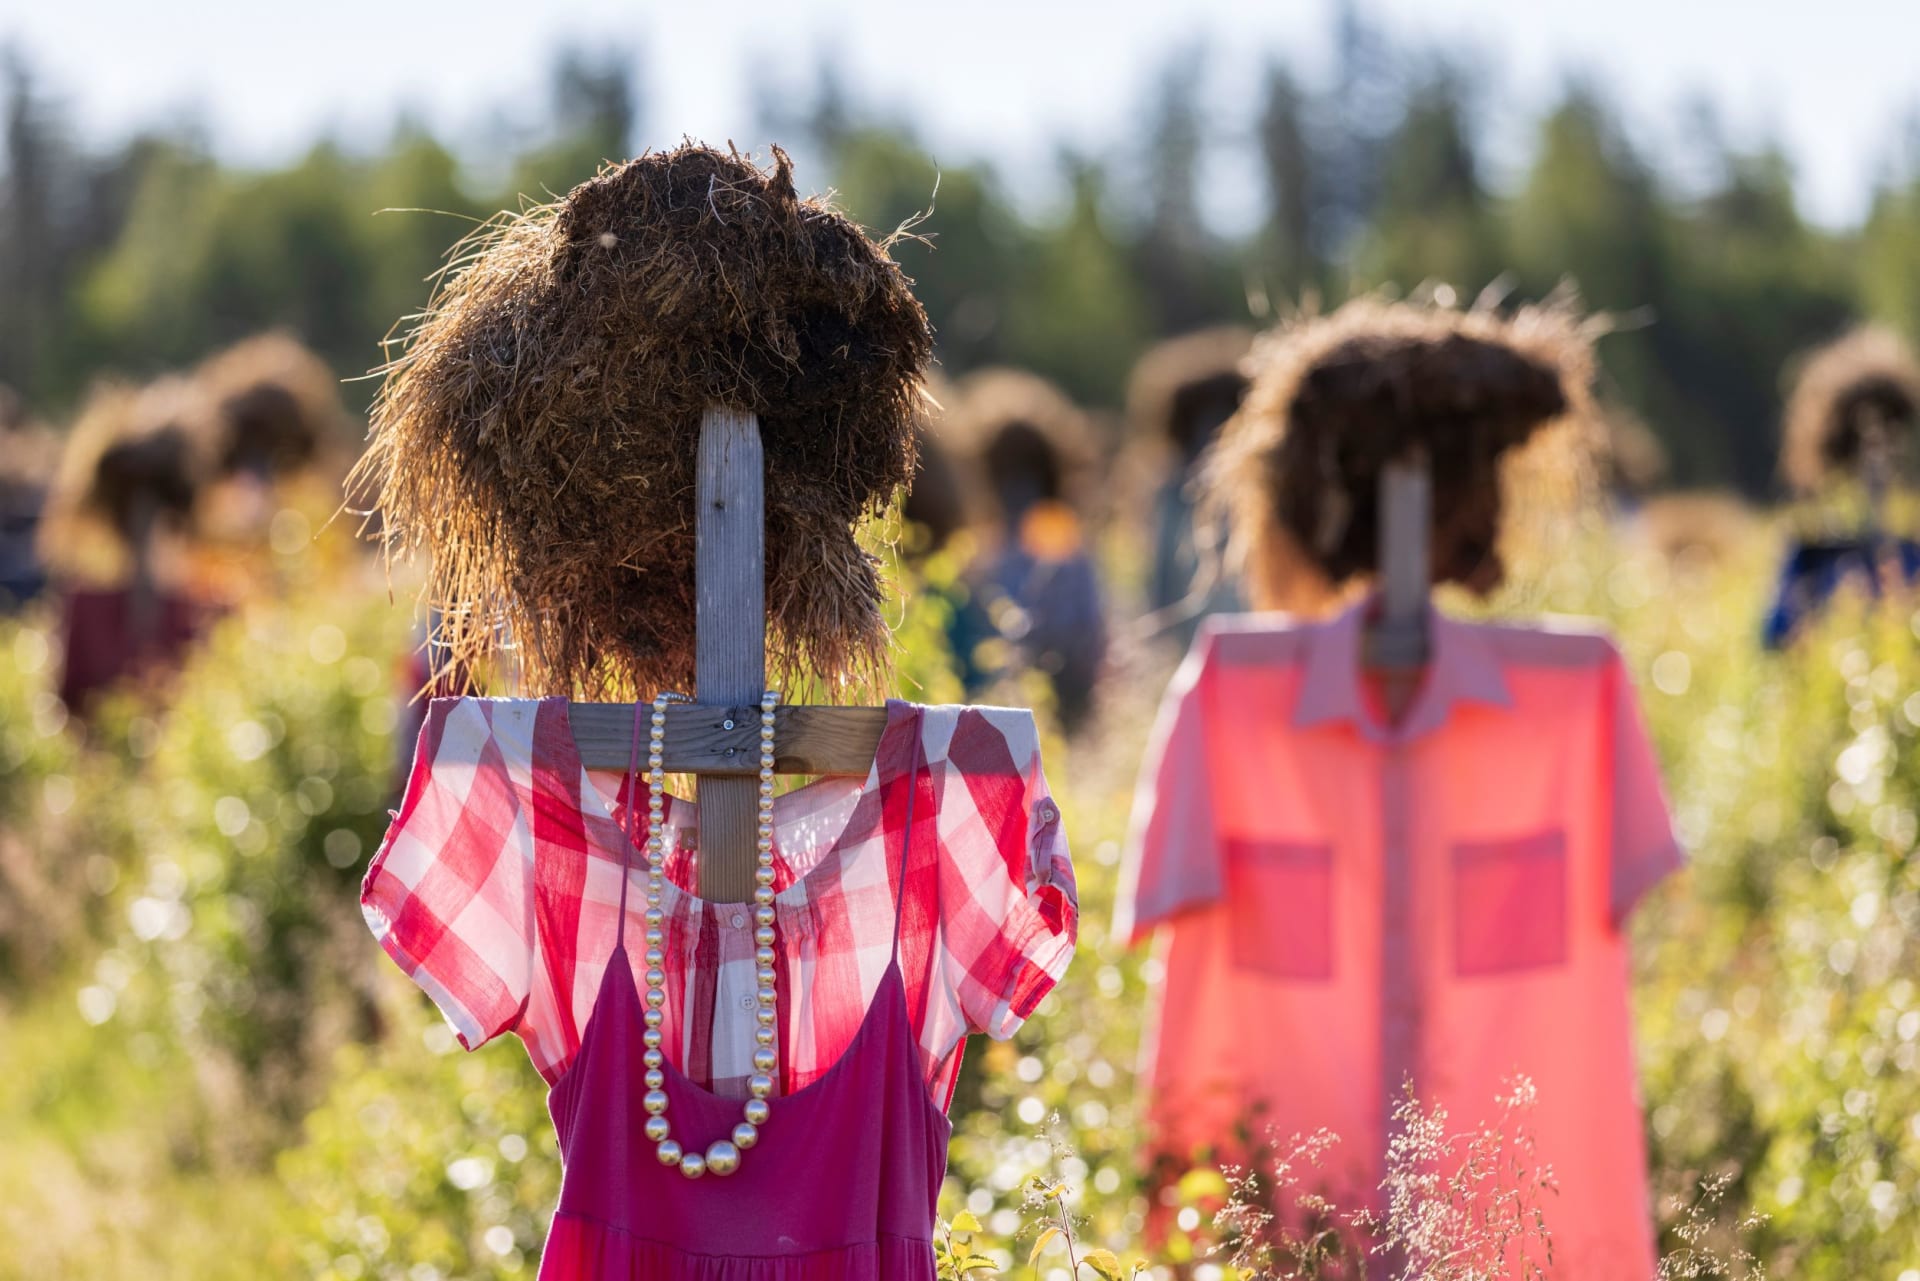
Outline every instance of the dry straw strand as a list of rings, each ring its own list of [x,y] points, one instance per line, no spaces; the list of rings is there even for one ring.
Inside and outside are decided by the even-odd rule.
[[[787,156],[776,148],[770,165],[692,143],[606,168],[560,200],[496,218],[455,249],[433,298],[385,373],[359,478],[375,493],[388,551],[431,554],[426,597],[446,618],[437,649],[452,670],[481,668],[510,638],[527,692],[590,697],[692,687],[695,455],[702,413],[715,404],[753,412],[760,420],[765,456],[769,663],[777,681],[870,679],[882,666],[887,644],[877,564],[856,544],[853,527],[888,504],[913,473],[914,420],[932,339],[925,315],[900,268],[857,226],[821,200],[797,197]]]

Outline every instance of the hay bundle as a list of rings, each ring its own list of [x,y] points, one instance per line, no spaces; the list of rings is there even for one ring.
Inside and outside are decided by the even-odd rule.
[[[1170,442],[1181,458],[1190,460],[1198,456],[1221,425],[1236,412],[1249,383],[1243,365],[1254,341],[1252,331],[1237,325],[1204,330],[1168,340],[1149,349],[1136,364],[1128,383],[1126,406],[1129,431],[1137,440],[1156,439]]]
[[[62,569],[83,572],[102,567],[105,557],[125,562],[154,532],[187,527],[208,470],[208,444],[215,432],[213,408],[193,380],[170,376],[138,389],[122,384],[102,384],[92,391],[72,429],[51,489],[46,517],[40,529],[41,554],[48,563]]]
[[[1562,443],[1589,437],[1592,323],[1581,324],[1568,299],[1502,316],[1491,311],[1363,298],[1326,317],[1304,317],[1263,338],[1253,355],[1254,379],[1245,402],[1205,464],[1208,514],[1230,522],[1230,557],[1264,590],[1287,564],[1306,564],[1335,586],[1378,569],[1378,482],[1383,466],[1417,444],[1425,447],[1432,468],[1434,579],[1488,592],[1504,577],[1498,552],[1503,494],[1579,486],[1578,462],[1563,455],[1524,485],[1502,484],[1502,464],[1523,455],[1519,448],[1551,424],[1565,424]]]
[[[313,352],[286,333],[274,332],[251,337],[208,358],[194,374],[219,412],[219,434],[213,446],[216,464],[223,475],[246,472],[270,479],[289,474],[348,444],[348,422],[334,372]]]
[[[980,370],[961,379],[954,393],[955,403],[940,422],[940,438],[971,471],[989,509],[984,515],[1000,519],[1016,519],[1035,503],[1056,502],[1077,507],[1083,499],[1088,473],[1098,454],[1097,436],[1086,415],[1055,385],[1035,374],[1016,369],[997,367]]]
[[[1911,349],[1896,335],[1879,327],[1861,327],[1810,354],[1797,374],[1786,407],[1781,468],[1788,482],[1803,493],[1817,490],[1832,472],[1849,470],[1858,464],[1872,439],[1882,448],[1912,436],[1920,419],[1920,372]]]
[[[906,278],[883,248],[820,200],[798,198],[784,152],[765,169],[740,156],[691,144],[607,168],[557,202],[498,220],[457,251],[453,267],[388,375],[375,408],[363,476],[376,490],[389,550],[429,549],[428,599],[443,610],[444,659],[455,669],[485,662],[509,633],[528,691],[594,694],[692,686],[694,642],[695,455],[703,411],[728,404],[758,415],[765,449],[769,662],[779,680],[810,672],[831,678],[875,673],[887,643],[876,564],[856,545],[852,526],[885,505],[913,473],[913,423],[932,333]]]

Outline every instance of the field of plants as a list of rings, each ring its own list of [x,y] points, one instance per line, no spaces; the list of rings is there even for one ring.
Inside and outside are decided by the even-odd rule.
[[[50,691],[55,662],[44,620],[0,624],[0,1134],[0,1277],[109,1276],[416,1281],[531,1276],[559,1175],[539,1078],[513,1045],[464,1054],[427,1003],[380,954],[359,919],[355,893],[406,756],[401,670],[412,623],[405,596],[336,524],[309,536],[276,538],[269,590],[224,623],[166,695],[121,698],[81,734]],[[1734,539],[1653,537],[1657,514],[1595,523],[1498,609],[1595,613],[1615,626],[1641,686],[1693,866],[1650,900],[1636,920],[1637,1010],[1647,1116],[1670,1275],[1920,1279],[1920,752],[1920,618],[1909,603],[1844,608],[1784,657],[1755,644],[1778,531]],[[1124,1275],[1138,1266],[1203,1277],[1258,1260],[1261,1232],[1222,1175],[1203,1166],[1164,1183],[1176,1227],[1169,1240],[1147,1243],[1132,1082],[1155,960],[1108,940],[1119,852],[1147,721],[1174,656],[1142,636],[1120,644],[1101,713],[1080,737],[1049,742],[1050,775],[1070,825],[1082,892],[1082,946],[1065,983],[1011,1044],[974,1044],[958,1098],[942,1240],[946,1268],[973,1276]],[[954,698],[934,594],[902,580],[898,691],[926,702]],[[1270,1266],[1308,1277],[1359,1273],[1269,1233]],[[1418,1255],[1418,1221],[1446,1222],[1447,1186],[1415,1186],[1400,1245]],[[1139,551],[1115,536],[1108,557],[1124,589]],[[1538,1204],[1551,1231],[1551,1187]]]

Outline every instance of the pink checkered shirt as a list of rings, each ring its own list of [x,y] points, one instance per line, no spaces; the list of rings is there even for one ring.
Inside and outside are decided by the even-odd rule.
[[[1046,788],[1032,714],[1023,710],[893,703],[868,779],[821,778],[775,800],[776,951],[779,956],[780,1093],[804,1089],[846,1050],[886,969],[893,940],[908,787],[919,788],[905,869],[899,949],[925,1077],[938,1100],[949,1097],[968,1032],[1010,1037],[1065,971],[1077,936],[1076,887],[1058,811]],[[362,885],[362,911],[386,952],[435,1000],[467,1049],[513,1030],[550,1084],[573,1060],[614,945],[628,805],[637,801],[636,840],[644,842],[644,783],[630,803],[627,779],[582,767],[563,700],[434,699],[422,728],[406,795]],[[755,976],[750,905],[706,903],[693,894],[694,804],[669,797],[663,829],[667,840],[666,1051],[688,1076],[718,1091],[743,1094],[751,1066]],[[637,847],[628,860],[630,933],[644,908],[645,858]]]

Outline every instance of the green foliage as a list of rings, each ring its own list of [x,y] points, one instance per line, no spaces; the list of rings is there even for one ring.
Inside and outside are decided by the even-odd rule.
[[[305,1108],[312,1065],[323,1047],[370,1035],[375,1022],[366,989],[374,960],[354,935],[359,926],[355,892],[361,872],[386,825],[385,805],[401,764],[393,742],[399,684],[391,659],[402,643],[384,602],[345,612],[322,597],[253,609],[219,627],[185,674],[130,801],[157,820],[136,833],[142,859],[128,918],[150,964],[173,979],[172,1011],[193,1044],[231,1063],[255,1098],[292,1119]]]
[[[3,933],[16,1000],[0,1016],[0,1230],[28,1242],[0,1275],[257,1276],[226,1259],[234,1250],[277,1276],[507,1278],[532,1271],[559,1174],[538,1077],[511,1046],[462,1055],[430,1006],[378,953],[354,910],[355,881],[379,833],[401,760],[392,661],[407,645],[403,615],[317,553],[280,566],[285,591],[226,622],[175,687],[169,711],[129,700],[82,743],[48,711],[45,640],[31,623],[0,631],[0,710],[6,711],[0,832],[62,874],[81,926],[32,953],[15,918]],[[1840,612],[1788,655],[1762,655],[1753,640],[1773,549],[1759,544],[1724,562],[1664,558],[1629,537],[1597,530],[1567,546],[1549,578],[1506,604],[1601,613],[1613,622],[1636,673],[1693,863],[1638,916],[1638,1023],[1655,1177],[1675,1269],[1749,1250],[1773,1273],[1812,1280],[1897,1273],[1920,1247],[1920,1092],[1920,879],[1913,853],[1920,810],[1920,654],[1909,604]],[[1108,937],[1119,849],[1145,730],[1172,656],[1137,656],[1095,727],[1069,745],[1049,738],[1050,777],[1073,833],[1082,898],[1082,946],[1068,978],[1012,1043],[972,1046],[956,1100],[941,1260],[948,1275],[1045,1275],[1065,1267],[1069,1233],[1082,1277],[1129,1271],[1146,1223],[1133,1074],[1155,960]],[[896,565],[903,691],[928,702],[957,696],[943,637],[954,566],[939,557],[914,569]],[[1155,1179],[1173,1222],[1159,1264],[1201,1264],[1232,1237],[1213,1220],[1232,1192],[1214,1171]],[[59,1212],[75,1231],[29,1233],[25,1226]],[[73,780],[66,810],[45,803],[57,778]]]

